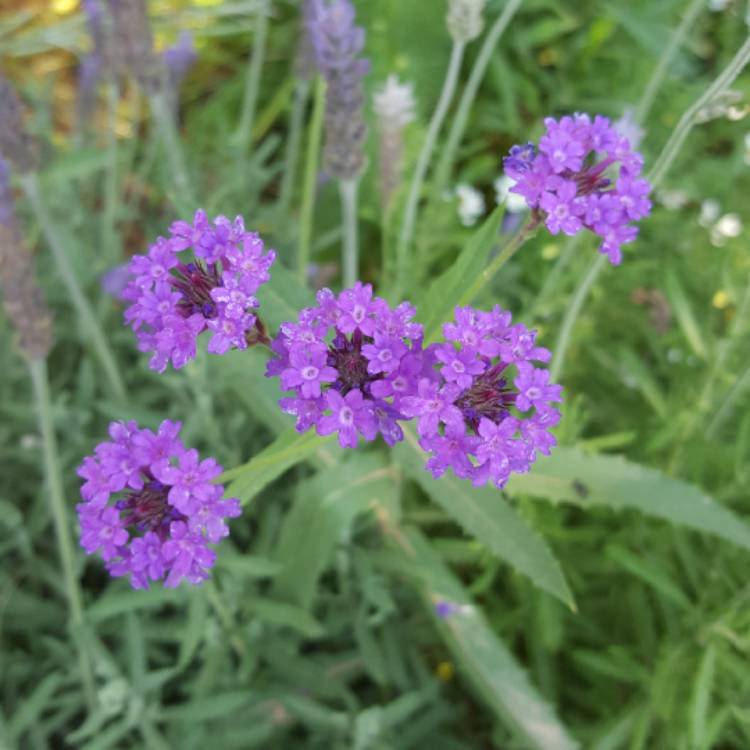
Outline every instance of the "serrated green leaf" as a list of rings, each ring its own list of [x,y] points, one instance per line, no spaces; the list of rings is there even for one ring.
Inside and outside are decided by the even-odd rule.
[[[432,343],[440,334],[442,324],[452,319],[454,308],[459,305],[466,305],[471,301],[482,284],[481,277],[485,269],[490,251],[498,240],[499,229],[505,209],[501,206],[496,208],[463,249],[455,262],[442,274],[432,282],[417,304],[421,319],[424,323],[426,345]]]
[[[410,425],[404,428],[405,440],[396,447],[394,455],[410,477],[469,534],[477,539],[491,552],[531,579],[536,585],[560,599],[570,607],[574,607],[573,597],[558,563],[544,540],[518,515],[497,490],[488,487],[476,488],[466,481],[457,479],[450,473],[436,480],[424,468],[425,455],[419,446],[416,435]]]
[[[403,542],[404,558],[419,570],[422,599],[429,610],[446,644],[453,654],[460,672],[465,673],[479,694],[502,722],[522,737],[530,747],[540,750],[574,750],[580,746],[569,734],[552,709],[537,692],[511,653],[491,628],[459,582],[442,563],[418,529],[406,528]],[[443,618],[437,615],[435,605],[442,601],[448,602],[456,607],[455,613]]]
[[[294,506],[285,521],[280,538],[277,560],[284,568],[275,581],[274,592],[281,596],[290,598],[308,609],[312,602],[317,581],[330,560],[336,546],[357,515],[368,509],[376,499],[385,504],[393,504],[391,499],[395,492],[393,470],[376,454],[361,453],[348,456],[346,461],[321,473],[301,486]]]
[[[549,457],[540,457],[528,474],[512,476],[505,489],[510,493],[536,496],[556,502],[569,502],[584,506],[591,505],[602,505],[615,509],[634,509],[646,514],[697,530],[713,534],[750,550],[750,527],[731,510],[719,504],[697,487],[681,480],[671,478],[653,469],[612,456],[589,455],[575,448],[557,447]]]

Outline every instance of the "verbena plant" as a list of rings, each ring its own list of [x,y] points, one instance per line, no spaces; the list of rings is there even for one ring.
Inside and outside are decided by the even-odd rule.
[[[34,449],[47,483],[39,490],[9,461],[7,472],[35,502],[5,500],[8,670],[0,736],[10,746],[141,747],[203,746],[240,747],[743,747],[747,742],[746,677],[733,661],[746,647],[742,565],[729,545],[750,548],[750,530],[730,508],[706,495],[696,481],[732,501],[747,485],[748,420],[735,418],[749,376],[730,369],[743,338],[750,294],[732,275],[749,270],[746,254],[727,261],[724,297],[713,295],[714,309],[735,311],[717,331],[696,315],[678,258],[659,268],[676,231],[666,181],[705,119],[727,118],[724,145],[739,142],[731,88],[750,59],[750,41],[728,32],[702,85],[663,111],[661,126],[651,114],[702,13],[702,2],[668,10],[682,20],[656,44],[640,14],[619,6],[595,22],[609,35],[615,22],[661,55],[644,70],[642,92],[622,119],[623,103],[599,91],[551,96],[537,61],[515,74],[507,50],[573,54],[568,32],[598,50],[595,31],[553,2],[448,0],[444,22],[423,5],[311,0],[300,7],[263,1],[185,14],[208,38],[249,19],[254,38],[244,75],[180,109],[180,86],[200,55],[170,15],[157,20],[176,42],[157,54],[145,3],[87,0],[81,8],[89,50],[80,62],[72,144],[50,158],[8,78],[0,84],[0,289],[31,383],[40,436],[23,449],[24,413],[15,406],[26,380],[15,359],[9,368],[3,410],[20,425],[3,433],[11,455]],[[508,194],[474,232],[459,229],[448,187],[456,174],[482,182],[502,174]],[[398,79],[393,68],[412,40],[390,51],[381,25],[411,28],[416,58],[434,54],[419,47],[422,23],[451,54],[439,87],[430,61],[415,86]],[[652,327],[635,340],[633,314],[616,314],[604,298],[587,317],[582,309],[607,266],[639,289],[633,301],[651,306]],[[12,55],[38,49],[23,17],[10,15],[0,40]],[[121,98],[145,111],[132,126],[154,125],[149,140],[119,138]],[[40,232],[39,279],[22,230],[28,210]],[[712,218],[714,243],[737,235],[730,215]],[[105,114],[104,150],[96,150],[90,119],[97,108]],[[61,569],[40,542],[51,516]],[[717,567],[701,564],[717,539],[724,543]],[[476,145],[470,123],[503,145]],[[81,548],[105,561],[89,562],[74,549],[73,516]],[[485,197],[466,187],[457,194],[481,207]],[[683,177],[698,196],[705,171]],[[82,481],[78,503],[70,493],[75,466]],[[542,258],[559,258],[540,282]],[[654,341],[671,329],[680,346]],[[104,285],[116,301],[95,292],[98,273]],[[69,607],[65,624],[51,592]],[[63,316],[54,335],[49,307]],[[628,446],[631,460],[605,452]],[[639,512],[609,516],[597,507]],[[463,206],[465,225],[479,217]]]

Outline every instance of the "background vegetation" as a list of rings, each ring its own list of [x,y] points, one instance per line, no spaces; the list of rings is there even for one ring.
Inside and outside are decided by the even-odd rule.
[[[74,468],[103,436],[110,419],[133,418],[150,427],[167,417],[185,421],[185,441],[233,468],[259,454],[249,470],[234,473],[234,491],[249,504],[221,547],[214,579],[203,587],[135,592],[76,550],[85,608],[85,623],[70,627],[51,521],[30,381],[6,319],[0,319],[0,669],[2,676],[0,743],[3,747],[158,748],[597,748],[737,749],[750,747],[750,590],[747,582],[750,530],[740,518],[750,513],[750,360],[750,248],[745,209],[749,187],[748,77],[704,111],[658,191],[654,211],[620,268],[604,268],[583,301],[558,378],[567,393],[557,454],[501,494],[428,477],[411,445],[343,453],[330,440],[294,438],[289,419],[274,408],[277,384],[263,380],[261,356],[200,357],[182,372],[152,373],[121,322],[122,308],[100,288],[100,277],[196,207],[176,186],[143,97],[131,82],[113,108],[104,94],[85,129],[75,124],[75,70],[91,43],[75,1],[4,0],[0,14],[0,56],[28,107],[28,127],[43,145],[41,186],[60,238],[113,346],[128,396],[113,397],[102,379],[29,205],[19,191],[18,209],[55,317],[55,344],[49,362],[54,423],[60,442],[71,530],[78,489]],[[428,279],[448,269],[478,230],[462,226],[453,189],[461,182],[478,188],[491,208],[502,156],[511,144],[538,137],[544,115],[595,111],[617,118],[640,100],[687,7],[685,0],[524,0],[492,57],[447,185],[430,184],[419,219],[414,250]],[[259,3],[162,0],[150,4],[158,47],[169,45],[183,28],[193,32],[199,57],[180,92],[180,130],[194,192],[209,213],[243,213],[292,270],[297,261],[302,166],[288,207],[278,201],[295,77],[293,55],[300,26],[295,2],[271,2],[257,110],[246,138],[236,138],[250,55],[258,39]],[[415,85],[419,118],[407,130],[407,176],[411,171],[440,90],[451,45],[439,0],[354,0],[373,67],[365,82],[370,95],[391,71]],[[571,242],[540,232],[481,294],[479,303],[501,303],[552,349],[594,257],[593,237]],[[744,2],[691,3],[696,17],[668,64],[643,128],[646,165],[653,164],[683,112],[704,92],[747,38]],[[373,129],[359,212],[363,279],[377,283],[398,222],[381,216]],[[337,282],[340,232],[336,185],[321,179],[317,187],[309,287]],[[287,318],[309,294],[290,271],[274,281],[273,317]],[[90,651],[96,702],[87,710],[74,646]],[[481,45],[481,39],[468,47],[464,83]],[[490,0],[485,13],[489,25],[504,3]],[[455,607],[448,618],[435,614],[441,600]]]

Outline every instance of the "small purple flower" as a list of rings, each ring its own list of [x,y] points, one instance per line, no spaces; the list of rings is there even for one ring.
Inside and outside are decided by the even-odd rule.
[[[544,362],[549,359],[549,351],[535,345],[535,333],[521,324],[512,325],[510,314],[497,307],[488,312],[465,308],[456,308],[455,322],[444,325],[444,335],[451,343],[434,344],[425,351],[425,360],[434,355],[431,366],[423,369],[417,392],[400,398],[400,409],[405,416],[416,418],[421,447],[429,454],[426,467],[437,479],[450,467],[459,478],[470,479],[476,486],[491,482],[500,487],[504,486],[512,472],[527,472],[538,453],[548,454],[556,441],[549,430],[559,421],[559,413],[550,405],[562,399],[560,386],[550,384],[548,371],[532,365],[531,361]]]
[[[622,260],[621,246],[635,240],[639,230],[629,222],[645,218],[650,213],[651,203],[648,199],[651,185],[640,177],[644,158],[633,150],[629,141],[620,135],[607,118],[598,115],[592,120],[586,113],[544,120],[546,131],[540,140],[538,153],[531,144],[512,147],[504,162],[505,173],[517,182],[510,190],[523,196],[531,209],[544,219],[549,232],[575,235],[584,228],[603,238],[598,252],[606,255],[614,265]]]
[[[416,311],[411,305],[404,303],[393,309],[383,299],[373,296],[371,286],[358,283],[354,287],[343,291],[337,296],[326,288],[317,293],[317,307],[302,309],[297,322],[282,323],[279,334],[270,345],[275,356],[268,364],[266,376],[280,376],[282,389],[294,391],[294,397],[281,399],[280,404],[284,411],[297,417],[296,429],[302,433],[314,425],[321,435],[337,432],[342,446],[355,447],[359,436],[372,441],[379,432],[390,445],[403,438],[403,433],[397,421],[404,418],[400,405],[402,399],[418,381],[423,368],[421,340],[422,326],[411,321]]]
[[[252,311],[260,305],[254,293],[270,279],[269,270],[275,258],[274,250],[264,253],[263,242],[257,234],[246,231],[241,216],[232,221],[221,216],[210,223],[203,211],[197,211],[192,223],[177,221],[171,225],[169,238],[158,238],[146,255],[135,255],[127,268],[133,279],[121,294],[132,303],[125,311],[125,321],[136,333],[140,350],[153,352],[150,368],[162,372],[170,361],[175,368],[180,368],[196,356],[196,340],[205,330],[211,334],[207,351],[220,355],[233,348],[242,349],[259,341],[266,341],[263,325]],[[180,257],[191,247],[193,259]]]
[[[211,483],[223,470],[212,457],[201,461],[196,450],[187,450],[179,438],[180,423],[164,420],[156,433],[139,428],[135,422],[110,424],[110,440],[97,445],[94,456],[87,456],[77,472],[85,481],[80,491],[84,502],[77,506],[81,530],[81,544],[88,554],[99,551],[113,577],[129,575],[134,588],[147,588],[150,580],[163,580],[166,587],[177,586],[184,577],[196,584],[207,578],[207,569],[215,562],[215,553],[208,546],[229,534],[224,519],[240,515],[238,499],[222,499],[224,487]]]

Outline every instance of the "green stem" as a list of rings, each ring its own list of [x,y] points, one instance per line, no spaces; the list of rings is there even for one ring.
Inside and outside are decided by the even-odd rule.
[[[77,652],[81,681],[87,706],[90,713],[94,711],[96,706],[95,686],[92,666],[89,653],[85,646],[83,631],[85,620],[81,592],[75,571],[74,558],[74,550],[69,531],[66,506],[59,462],[57,444],[52,417],[46,364],[45,360],[31,360],[29,364],[39,425],[42,436],[45,474],[48,487],[49,506],[53,519],[69,611],[70,623]]]
[[[120,371],[102,330],[73,270],[59,231],[50,215],[40,190],[36,173],[31,172],[21,177],[21,182],[41,227],[46,240],[50,247],[57,270],[67,290],[69,297],[94,350],[100,360],[113,394],[118,400],[126,399],[126,390],[120,375]]]
[[[634,118],[637,123],[642,124],[647,118],[653,105],[657,91],[663,81],[669,66],[674,56],[681,46],[690,28],[700,12],[706,5],[705,0],[693,0],[682,18],[678,27],[672,35],[668,44],[658,61],[655,67],[637,106]]]
[[[250,143],[257,106],[261,75],[264,62],[268,27],[268,16],[269,10],[268,3],[264,1],[259,3],[256,13],[254,41],[248,62],[243,99],[240,118],[237,130],[235,134],[235,142],[242,152],[246,152]]]
[[[717,410],[706,431],[706,437],[710,440],[715,437],[717,431],[724,421],[733,411],[734,406],[742,394],[750,385],[750,367],[748,367],[743,374],[735,383],[730,390],[720,406]]]
[[[339,180],[339,189],[341,201],[343,234],[342,257],[342,266],[343,284],[345,288],[353,287],[358,277],[358,237],[357,202],[358,178],[348,180]]]
[[[106,167],[104,191],[104,207],[101,230],[102,238],[102,248],[112,263],[116,263],[118,259],[117,235],[115,229],[118,199],[118,141],[116,129],[117,121],[117,107],[119,99],[117,83],[110,83],[107,87],[108,117],[108,125],[106,155]]]
[[[696,123],[696,115],[719,95],[731,85],[750,61],[750,35],[731,61],[718,77],[682,116],[652,169],[649,178],[653,185],[660,183],[671,166],[685,140]]]
[[[152,114],[165,147],[169,167],[176,190],[174,201],[181,210],[194,210],[196,206],[195,194],[186,165],[175,122],[174,116],[163,90],[150,94],[149,98]]]
[[[284,169],[281,182],[279,202],[279,209],[282,217],[287,217],[291,203],[296,182],[297,170],[305,112],[310,91],[310,81],[302,80],[296,84],[289,121],[289,130],[284,161]]]
[[[472,302],[486,285],[490,283],[503,266],[510,260],[525,242],[533,236],[541,220],[540,216],[533,214],[528,222],[513,236],[492,261],[474,281],[470,286],[465,289],[457,303],[458,306],[468,305]]]
[[[603,255],[598,255],[577,288],[569,304],[564,317],[553,352],[553,358],[550,368],[550,381],[556,382],[562,368],[573,328],[591,288],[606,264],[608,259]]]
[[[402,225],[397,244],[396,259],[397,264],[396,297],[400,296],[400,290],[409,271],[409,262],[408,251],[414,234],[418,205],[426,175],[439,132],[443,123],[456,88],[465,48],[465,42],[454,41],[448,66],[439,100],[428,127],[415,169],[409,191]]]
[[[562,278],[563,273],[575,255],[582,239],[582,235],[579,234],[572,237],[568,237],[564,244],[562,251],[554,266],[546,276],[542,286],[535,298],[528,312],[525,316],[527,320],[535,320],[540,314],[540,309],[545,300],[555,300],[557,288]]]
[[[698,99],[683,114],[647,177],[654,188],[664,179],[696,121],[696,114],[732,84],[750,60],[750,36],[729,63],[729,64]],[[603,258],[599,257],[595,260],[576,291],[567,311],[563,326],[569,325],[571,329],[582,307],[584,298],[605,265]],[[561,371],[570,335],[570,331],[564,336],[561,328],[550,377],[555,380]],[[678,40],[685,36],[687,25],[684,30],[681,25],[674,34],[681,35]],[[675,49],[670,43],[663,56],[674,54]],[[659,65],[652,78],[657,77]]]
[[[310,258],[310,251],[317,176],[323,128],[323,123],[325,108],[325,83],[322,77],[318,76],[315,86],[313,115],[310,126],[306,154],[300,222],[297,271],[299,280],[304,284],[307,278],[307,271]]]
[[[441,156],[436,169],[434,183],[439,190],[448,183],[458,147],[464,134],[470,111],[495,49],[504,32],[521,4],[522,0],[508,0],[502,12],[491,27],[486,36],[463,91],[454,116],[446,143],[441,149]]]

